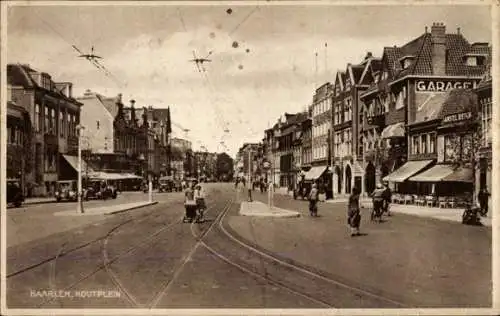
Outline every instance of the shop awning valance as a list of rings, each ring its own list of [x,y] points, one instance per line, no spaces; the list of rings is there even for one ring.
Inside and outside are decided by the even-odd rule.
[[[383,178],[384,181],[395,182],[403,182],[423,169],[431,164],[434,160],[423,160],[419,161],[409,161],[389,175]]]
[[[473,178],[473,170],[470,168],[460,167],[451,174],[442,179],[442,181],[451,182],[460,182],[473,183],[474,179]]]
[[[63,157],[73,169],[77,172],[78,172],[78,156],[62,155]],[[86,162],[82,159],[81,164],[82,172],[87,172],[92,173],[94,172],[93,169],[88,166]]]
[[[438,164],[427,170],[410,178],[409,181],[416,182],[439,182],[449,175],[453,174],[454,170],[453,166],[449,165],[442,164]]]
[[[320,167],[313,167],[308,171],[305,174],[304,180],[315,180],[319,178],[327,169],[329,167],[325,167],[324,166]]]
[[[124,175],[119,173],[96,172],[91,172],[93,173],[88,173],[88,178],[92,180],[121,180],[125,179]]]
[[[386,127],[384,129],[381,134],[381,137],[385,139],[390,138],[404,137],[405,135],[405,127],[404,122],[398,122],[400,123],[393,124]]]

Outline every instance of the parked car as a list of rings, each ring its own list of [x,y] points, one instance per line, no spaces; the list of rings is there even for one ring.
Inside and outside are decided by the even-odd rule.
[[[75,180],[67,180],[63,181],[58,181],[56,182],[57,188],[55,193],[56,201],[59,202],[63,200],[73,201],[77,201],[78,197],[77,196],[77,181]]]
[[[15,206],[16,207],[20,207],[24,201],[24,196],[20,185],[20,181],[17,179],[7,179],[7,204],[11,204]]]
[[[85,200],[94,199],[106,199],[111,198],[115,199],[117,196],[117,192],[116,188],[112,185],[106,183],[106,181],[98,180],[90,180],[86,189],[84,189],[83,196]]]

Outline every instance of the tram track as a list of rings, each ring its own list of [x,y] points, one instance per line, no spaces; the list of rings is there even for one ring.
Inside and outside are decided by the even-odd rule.
[[[306,298],[324,308],[332,308],[339,305],[339,300],[331,297],[331,293],[341,293],[342,298],[352,301],[361,302],[368,307],[376,307],[399,308],[408,307],[404,303],[397,299],[390,298],[384,295],[346,283],[330,276],[326,276],[311,268],[277,256],[272,253],[259,248],[256,244],[251,244],[235,234],[232,230],[225,227],[225,220],[230,210],[226,209],[217,220],[211,234],[201,241],[201,245],[217,257],[228,264],[235,267],[248,274],[260,278],[293,294]],[[227,247],[229,242],[232,247]]]

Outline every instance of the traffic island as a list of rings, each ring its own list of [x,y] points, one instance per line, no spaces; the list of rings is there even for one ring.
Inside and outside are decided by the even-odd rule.
[[[67,210],[54,213],[55,216],[89,216],[108,215],[115,214],[132,210],[153,205],[157,204],[157,201],[150,202],[146,201],[142,201],[140,202],[129,203],[107,206],[96,207],[90,208],[83,208],[84,213],[78,213],[74,210]]]
[[[269,217],[289,218],[294,217],[299,217],[300,213],[299,212],[282,209],[274,206],[270,208],[269,205],[265,204],[261,202],[257,201],[248,202],[244,201],[241,205],[239,214],[243,216]]]

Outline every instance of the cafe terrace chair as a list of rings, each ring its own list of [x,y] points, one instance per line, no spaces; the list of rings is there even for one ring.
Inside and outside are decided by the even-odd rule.
[[[447,197],[440,197],[439,196],[438,201],[439,208],[447,208],[448,204],[447,203]]]

